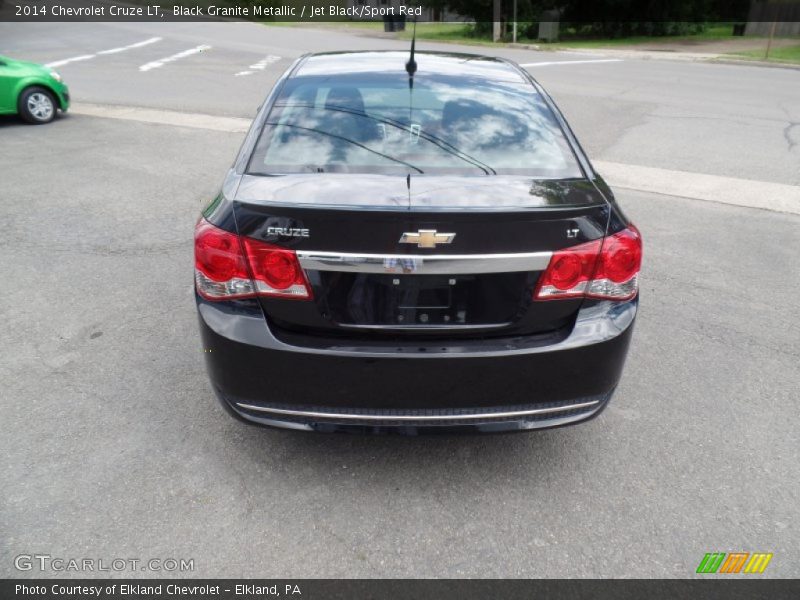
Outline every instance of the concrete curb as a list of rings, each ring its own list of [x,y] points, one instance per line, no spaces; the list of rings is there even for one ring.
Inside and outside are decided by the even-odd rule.
[[[485,41],[480,42],[465,40],[428,40],[424,38],[419,38],[419,42],[425,42],[441,44],[454,44],[487,48],[527,50],[557,54],[571,54],[599,56],[606,56],[623,59],[636,60],[655,60],[697,62],[716,64],[728,64],[741,66],[772,67],[800,70],[800,64],[786,63],[770,61],[738,59],[730,55],[724,54],[696,52],[685,52],[666,50],[646,50],[606,48],[554,48],[549,44],[500,42],[496,43]],[[362,37],[371,37],[379,39],[399,39],[395,33],[353,30],[351,32]]]
[[[747,66],[770,67],[786,69],[800,70],[800,64],[788,63],[769,61],[729,58],[724,55],[718,55],[720,56],[708,60],[708,62],[719,64],[725,64],[741,66]]]
[[[613,188],[622,188],[732,205],[800,215],[800,186],[706,174],[672,170],[636,165],[624,164],[597,160],[592,162],[598,171]]]

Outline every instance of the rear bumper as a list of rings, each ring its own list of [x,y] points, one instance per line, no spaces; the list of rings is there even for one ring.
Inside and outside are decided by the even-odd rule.
[[[475,433],[505,433],[558,427],[590,420],[602,412],[610,400],[613,390],[600,396],[578,399],[571,403],[547,403],[534,405],[499,407],[477,411],[472,410],[412,411],[405,410],[383,411],[348,411],[334,412],[328,407],[294,407],[290,409],[270,404],[253,405],[232,400],[215,389],[218,398],[233,416],[249,423],[282,428],[327,433],[394,434],[407,435]]]
[[[198,299],[198,311],[208,373],[221,403],[236,417],[252,423],[312,431],[392,432],[408,434],[462,431],[485,432],[515,431],[560,426],[590,419],[600,413],[607,404],[619,380],[629,344],[637,308],[637,299],[626,303],[599,302],[582,308],[570,333],[557,341],[528,338],[491,339],[447,346],[440,342],[416,342],[412,345],[355,346],[350,342],[310,348],[286,344],[273,335],[256,302],[214,303]]]

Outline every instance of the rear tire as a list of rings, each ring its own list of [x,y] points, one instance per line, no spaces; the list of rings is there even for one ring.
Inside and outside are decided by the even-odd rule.
[[[18,104],[18,111],[20,116],[26,121],[33,124],[43,124],[51,122],[56,116],[58,106],[54,96],[50,91],[44,88],[34,86],[24,90],[20,96]]]

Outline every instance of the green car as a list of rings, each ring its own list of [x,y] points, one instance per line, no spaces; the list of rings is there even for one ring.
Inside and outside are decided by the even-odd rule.
[[[27,122],[37,124],[48,123],[54,119],[58,110],[67,111],[70,101],[68,89],[57,72],[45,66],[36,63],[14,60],[0,55],[0,114],[18,114]]]

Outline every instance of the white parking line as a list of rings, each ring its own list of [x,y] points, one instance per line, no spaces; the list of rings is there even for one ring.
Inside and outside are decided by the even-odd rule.
[[[258,62],[249,66],[247,70],[243,70],[238,72],[233,75],[237,77],[242,76],[247,76],[253,74],[257,70],[264,70],[268,65],[277,62],[282,58],[279,56],[273,55],[269,55],[265,57],[265,58]]]
[[[249,67],[250,69],[263,70],[269,65],[280,60],[282,57],[274,55],[269,55],[265,57],[265,58]]]
[[[163,39],[160,37],[154,37],[146,40],[125,46],[110,49],[97,52],[98,55],[114,54],[126,51],[132,49],[138,48],[158,42]]]
[[[192,55],[201,53],[212,48],[210,45],[200,45],[161,59],[144,64],[139,67],[139,72],[146,72],[163,66],[168,63],[173,62]]]
[[[61,60],[47,63],[44,65],[47,67],[53,68],[65,65],[70,63],[88,60],[93,58],[96,56],[93,54],[89,54],[87,55],[83,55]]]
[[[125,46],[99,51],[94,54],[89,54],[77,56],[66,59],[46,63],[45,66],[52,68],[59,67],[71,63],[89,60],[101,55],[114,54],[141,47],[155,43],[163,39],[159,37],[154,37],[146,40]]]
[[[566,65],[580,64],[601,63],[622,62],[624,59],[593,59],[589,60],[576,60],[554,61],[549,61],[529,63],[519,65],[525,68],[532,67]]]

